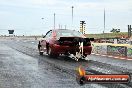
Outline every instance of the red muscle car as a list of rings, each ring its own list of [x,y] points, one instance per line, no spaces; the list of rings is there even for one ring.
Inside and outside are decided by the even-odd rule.
[[[92,38],[90,39],[91,38],[86,38],[83,34],[79,32],[74,30],[62,29],[58,29],[54,30],[51,30],[47,32],[45,36],[44,36],[42,40],[40,40],[38,46],[40,56],[41,54],[42,56],[45,51],[49,56],[52,56],[57,57],[61,54],[66,54],[64,55],[73,54],[75,55],[77,51],[78,53],[79,49],[79,43],[82,42],[83,42],[83,55],[86,56],[91,54],[92,49],[90,40],[94,40]]]

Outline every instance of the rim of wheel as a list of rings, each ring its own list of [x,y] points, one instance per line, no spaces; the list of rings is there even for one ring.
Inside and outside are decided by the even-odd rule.
[[[49,46],[48,54],[51,55],[51,48]]]

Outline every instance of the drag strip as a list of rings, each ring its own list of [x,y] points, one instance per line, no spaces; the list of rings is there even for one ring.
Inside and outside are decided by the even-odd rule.
[[[94,56],[93,55],[88,57],[89,60],[87,61],[81,61],[77,62],[69,58],[59,57],[61,58],[49,58],[49,57],[45,55],[44,56],[40,56],[39,57],[38,52],[36,47],[33,47],[37,44],[35,43],[29,43],[29,41],[27,42],[18,41],[20,42],[13,41],[12,42],[11,40],[9,44],[5,42],[5,44],[6,44],[14,49],[16,49],[18,51],[28,55],[42,60],[39,61],[44,62],[50,64],[50,65],[59,71],[63,74],[65,73],[71,75],[72,77],[72,79],[74,79],[76,75],[75,74],[75,70],[78,66],[82,65],[86,67],[89,71],[90,72],[95,74],[101,71],[101,72],[106,74],[107,73],[125,73],[130,72],[131,74],[131,69],[124,68],[123,66],[122,70],[120,65],[119,65],[115,67],[113,64],[109,64],[104,62],[102,63],[98,63],[97,58]],[[131,85],[115,84],[97,84],[97,86],[101,86],[111,88],[131,88]],[[93,59],[89,58],[92,57]],[[108,60],[110,60],[109,58]],[[104,71],[105,69],[105,73]],[[87,86],[89,86],[88,84]]]
[[[71,88],[75,87],[76,88],[80,88],[80,87],[75,80],[75,77],[71,77],[73,76],[67,74],[67,72],[64,72],[64,70],[56,65],[45,61],[43,56],[42,57],[40,56],[38,57],[32,56],[20,51],[18,53],[18,50],[16,50],[21,48],[19,46],[19,48],[15,45],[8,42],[8,44],[7,41],[5,46],[5,44],[0,42],[0,78],[0,88]],[[92,84],[88,84],[90,85],[86,88],[95,88],[96,84],[92,86]],[[7,45],[7,44],[12,45],[10,47],[8,46]],[[45,58],[49,59],[51,58],[46,57]],[[82,88],[86,87],[84,86],[82,86]],[[34,54],[32,53],[30,52],[30,54]],[[14,47],[11,47],[12,46]]]

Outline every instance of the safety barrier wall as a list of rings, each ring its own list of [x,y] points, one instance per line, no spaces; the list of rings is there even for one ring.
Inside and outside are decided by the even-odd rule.
[[[132,58],[132,46],[128,46],[127,49],[127,56],[128,58]]]
[[[120,45],[116,45],[112,44],[114,45],[108,45],[107,48],[107,53],[108,55],[119,56],[123,56],[123,57],[127,56],[127,47],[123,45],[118,44]]]
[[[126,44],[118,44],[104,43],[92,43],[92,48],[93,46],[92,53],[99,54],[105,54],[114,56],[118,56],[132,58],[132,45]]]
[[[107,46],[112,44],[110,43],[92,43],[92,47],[93,47],[92,51],[93,53],[102,54],[107,54]]]

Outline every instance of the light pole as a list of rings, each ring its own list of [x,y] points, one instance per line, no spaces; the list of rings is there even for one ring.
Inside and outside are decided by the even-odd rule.
[[[44,18],[40,18],[43,20],[44,20]],[[43,23],[42,22],[42,24],[43,24]],[[42,35],[43,37],[43,34]]]
[[[66,26],[65,24],[65,28],[66,30]]]
[[[73,23],[73,9],[74,7],[72,5],[72,25]]]
[[[103,34],[105,31],[105,8],[104,11],[104,29]]]
[[[55,12],[54,14],[54,30],[55,28]]]
[[[103,35],[106,43],[105,34],[105,21],[106,23],[105,14],[105,7],[104,10],[104,26]]]
[[[73,28],[73,10],[74,6],[72,6],[72,30]]]

